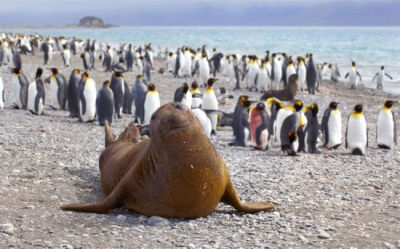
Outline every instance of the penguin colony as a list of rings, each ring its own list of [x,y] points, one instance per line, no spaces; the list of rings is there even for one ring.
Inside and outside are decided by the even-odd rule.
[[[306,107],[301,100],[294,99],[295,92],[307,90],[310,95],[318,92],[322,79],[328,75],[333,82],[337,82],[341,76],[337,64],[315,64],[312,53],[295,59],[285,53],[271,53],[267,50],[264,58],[253,55],[225,55],[215,49],[210,53],[206,45],[196,49],[183,46],[174,51],[159,49],[157,57],[165,59],[165,67],[159,70],[160,74],[169,73],[178,78],[182,77],[192,81],[191,85],[185,82],[175,92],[173,101],[180,102],[193,110],[208,136],[215,135],[219,126],[232,126],[234,138],[230,146],[250,146],[260,150],[268,150],[270,146],[279,146],[284,153],[293,156],[300,152],[319,153],[319,147],[333,150],[344,144],[353,155],[364,155],[368,147],[368,135],[367,122],[362,105],[356,105],[352,113],[347,119],[347,125],[344,137],[342,135],[342,118],[338,103],[333,100],[324,112],[320,123],[318,119],[319,106],[316,102]],[[131,114],[140,129],[141,134],[149,136],[148,127],[153,114],[160,105],[160,95],[151,79],[155,52],[150,44],[137,47],[130,44],[122,44],[116,49],[96,41],[62,37],[45,37],[38,35],[25,35],[0,33],[0,66],[7,65],[13,75],[11,83],[7,84],[0,77],[0,110],[4,108],[4,87],[10,87],[12,93],[13,107],[17,109],[25,109],[36,115],[44,114],[45,104],[55,110],[68,110],[71,118],[77,118],[82,122],[91,122],[97,119],[100,125],[104,125],[106,119],[111,125],[113,118],[122,118],[122,114]],[[380,110],[376,126],[377,132],[376,140],[378,148],[391,149],[397,144],[396,124],[392,107],[396,102],[388,99]],[[219,110],[219,104],[234,96],[227,95],[227,89],[214,86],[218,84],[217,74],[224,76],[232,91],[244,88],[250,91],[265,93],[260,101],[252,100],[246,94],[239,97],[233,113],[225,113]],[[43,68],[38,68],[34,79],[30,82],[23,71],[22,55],[34,54],[43,52]],[[68,81],[59,68],[48,67],[53,57],[60,55],[65,67],[70,67],[71,57],[78,56],[82,59],[82,69],[73,69]],[[90,76],[90,71],[95,69],[97,60],[101,67],[112,76],[105,80],[101,89],[97,91],[95,81]],[[350,88],[356,89],[362,80],[361,74],[357,71],[356,62],[352,61],[350,71],[343,77],[349,80]],[[382,67],[373,77],[378,89],[383,89],[386,78],[393,79]],[[133,71],[134,67],[139,73],[131,89],[124,78],[124,73]],[[285,91],[280,89],[293,88],[295,82],[294,95],[285,100]],[[50,84],[50,92],[45,92],[45,84]],[[46,95],[51,96],[52,101],[46,102]],[[316,146],[321,141],[322,146]]]

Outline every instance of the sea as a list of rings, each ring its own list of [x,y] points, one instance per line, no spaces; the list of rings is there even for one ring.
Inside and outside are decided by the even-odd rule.
[[[352,60],[356,61],[358,70],[362,76],[364,84],[368,87],[376,88],[376,84],[372,82],[373,75],[380,70],[380,66],[385,66],[385,72],[392,76],[393,80],[387,79],[384,87],[386,91],[400,94],[400,27],[241,27],[222,27],[218,26],[212,27],[171,27],[167,27],[120,27],[104,29],[67,28],[25,29],[0,29],[0,32],[14,32],[28,34],[38,34],[56,36],[78,37],[84,39],[88,38],[93,39],[116,46],[122,43],[130,43],[138,45],[152,42],[153,48],[174,50],[179,46],[185,45],[196,48],[206,44],[209,49],[215,48],[225,54],[255,54],[264,57],[266,49],[272,52],[285,52],[295,57],[309,53],[313,53],[316,63],[338,63],[342,77],[350,70],[350,65]]]

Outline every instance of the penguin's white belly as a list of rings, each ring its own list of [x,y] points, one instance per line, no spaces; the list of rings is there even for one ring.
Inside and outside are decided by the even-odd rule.
[[[91,121],[95,119],[96,109],[96,91],[95,82],[93,81],[91,82],[86,82],[86,85],[83,91],[83,93],[86,103],[86,109],[85,114],[81,115],[84,122],[89,121]],[[82,108],[81,111],[82,113]]]
[[[68,50],[66,51],[64,51],[64,55],[67,67],[68,66],[70,65],[70,57],[71,59],[70,51]]]
[[[351,71],[349,77],[349,81],[351,85],[351,86],[356,87],[358,86],[359,80],[357,75],[356,72],[352,71],[352,73]]]
[[[192,103],[191,107],[194,108],[199,108],[202,104],[202,99],[200,98],[192,98]]]
[[[306,79],[306,70],[304,65],[302,66],[300,66],[298,72],[298,83],[301,90],[304,87]]]
[[[4,102],[5,100],[3,98],[4,91],[4,87],[3,82],[1,76],[0,79],[0,109],[1,111],[4,107]]]
[[[257,87],[256,84],[255,79],[257,75],[257,71],[258,71],[255,65],[251,65],[251,67],[249,68],[247,80],[247,87],[252,88],[252,87],[256,88]]]
[[[203,60],[200,63],[199,68],[200,82],[199,82],[201,85],[206,83],[209,77],[210,71],[209,66],[207,61]]]
[[[265,129],[261,132],[260,137],[260,142],[261,142],[260,146],[261,148],[259,149],[265,150],[267,148],[269,141],[269,136],[268,129]]]
[[[276,88],[280,82],[282,77],[282,69],[280,63],[275,63],[274,66],[274,86],[272,87]]]
[[[197,118],[200,122],[207,136],[210,137],[212,129],[212,126],[211,121],[207,115],[206,116],[205,112],[200,109],[196,108],[197,109],[192,109],[193,112]]]
[[[280,109],[278,112],[276,120],[276,126],[275,135],[277,143],[280,147],[281,143],[280,137],[281,129],[282,125],[285,119],[292,114],[293,114],[293,111],[288,110],[284,109]]]
[[[145,112],[143,125],[147,125],[150,124],[151,117],[154,112],[160,107],[160,103],[159,94],[157,93],[147,93],[144,105],[144,110]]]
[[[294,74],[296,74],[296,72],[294,68],[295,67],[289,67],[288,66],[286,75],[287,79],[286,77],[287,82],[289,82],[289,77]]]
[[[218,110],[218,101],[215,95],[214,91],[208,92],[206,91],[203,96],[202,105],[202,109],[207,110]],[[216,130],[217,122],[217,114],[209,114],[210,120],[211,118],[212,126],[213,130]]]
[[[351,116],[348,121],[347,132],[347,143],[350,150],[352,151],[357,148],[361,150],[364,155],[365,151],[367,143],[367,128],[366,121],[364,117],[353,117]]]
[[[249,129],[245,127],[244,130],[244,143],[246,147],[251,145],[251,139],[250,141],[249,136],[250,132]]]
[[[394,147],[394,126],[393,115],[391,111],[382,110],[379,114],[377,124],[377,144],[380,145],[384,145],[390,148]]]
[[[60,109],[60,105],[58,101],[58,95],[57,97],[58,89],[58,85],[56,81],[57,80],[51,80],[50,86],[50,90],[52,99],[51,106],[52,107],[58,110]]]
[[[233,64],[229,64],[228,67],[228,79],[232,88],[234,88],[236,85],[235,77],[235,73]]]
[[[265,92],[268,88],[269,79],[267,74],[266,70],[260,70],[258,74],[257,81],[257,88],[260,90],[264,90]]]
[[[20,95],[20,89],[21,89],[18,76],[14,76],[12,82],[12,87],[13,101],[15,105],[17,105],[18,108],[22,108],[22,105]]]
[[[183,98],[181,103],[185,105],[190,109],[192,105],[192,95],[190,91],[188,91]]]
[[[335,113],[332,111],[329,117],[328,124],[328,136],[329,136],[328,140],[327,147],[332,147],[336,145],[341,144],[342,136],[341,128],[342,126],[342,121],[340,113]]]
[[[32,112],[36,113],[35,106],[35,101],[37,93],[37,91],[36,82],[33,82],[29,84],[28,93],[28,110],[32,111]]]

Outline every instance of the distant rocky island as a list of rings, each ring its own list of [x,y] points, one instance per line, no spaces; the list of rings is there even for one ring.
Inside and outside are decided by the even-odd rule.
[[[105,28],[116,27],[115,25],[107,24],[105,24],[103,20],[101,18],[93,16],[87,16],[82,18],[81,18],[79,22],[79,27],[90,28]]]

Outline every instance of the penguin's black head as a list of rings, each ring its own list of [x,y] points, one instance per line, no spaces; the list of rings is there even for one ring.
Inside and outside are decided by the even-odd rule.
[[[67,49],[67,44],[65,44],[62,46],[64,50]]]
[[[384,70],[384,66],[381,66],[381,70]]]
[[[273,59],[274,57],[275,59],[276,55],[274,52],[271,56],[272,56]]]
[[[51,68],[50,70],[53,75],[60,73],[58,72],[60,71],[56,68]]]
[[[153,83],[149,83],[151,84],[148,84],[148,90],[150,91],[154,91],[156,88],[154,84]]]
[[[310,109],[313,116],[316,116],[318,114],[319,108],[318,104],[314,103],[308,108]]]
[[[287,54],[286,53],[282,53],[283,58],[284,57],[287,57]]]
[[[394,102],[395,101],[390,100],[386,100],[384,103],[384,107],[389,108],[391,108],[393,106]]]
[[[249,97],[250,96],[245,95],[241,95],[238,100],[238,104],[241,102],[247,101]]]
[[[143,75],[139,74],[140,75],[137,75],[136,79],[141,80],[143,79]]]
[[[212,87],[213,85],[213,84],[218,80],[214,78],[210,78],[209,80],[208,78],[207,85],[208,87]]]
[[[357,113],[362,113],[363,109],[363,105],[359,104],[358,104],[354,107],[354,111]]]
[[[337,109],[338,104],[340,103],[336,102],[332,102],[329,104],[329,108],[333,110]]]
[[[256,109],[259,111],[265,110],[265,103],[263,102],[259,102],[258,104],[257,102]]]
[[[309,55],[310,60],[313,56],[313,54],[311,52]]]
[[[275,102],[273,102],[273,106],[272,106],[276,111],[277,113],[282,107],[283,109],[283,104],[277,101]]]
[[[109,80],[107,80],[103,82],[103,86],[108,87],[110,87],[111,84]]]
[[[213,52],[216,52],[216,48],[213,48]]]
[[[241,102],[240,101],[239,106],[240,106],[244,108],[250,107],[252,103],[255,103],[252,101],[246,100]]]
[[[198,88],[198,84],[197,81],[193,81],[191,85],[192,90],[193,89],[197,89]]]
[[[332,64],[329,64],[328,67],[330,70],[332,68]]]
[[[354,61],[352,61],[352,67],[355,67],[356,66],[356,62]]]
[[[17,75],[21,73],[22,73],[22,69],[20,68],[13,68],[9,70],[12,72],[10,73],[17,74]]]
[[[207,58],[207,54],[206,53],[202,53],[202,58]]]
[[[119,77],[123,77],[123,76],[122,72],[116,71],[114,71],[114,76]]]
[[[189,87],[187,83],[185,83],[187,82],[183,83],[183,85],[182,85],[184,93],[187,93],[189,89]]]
[[[43,72],[43,69],[39,67],[40,68],[37,68],[36,74],[35,78],[40,78]]]
[[[269,55],[270,53],[269,49],[268,51],[267,49],[266,54]]]
[[[295,107],[296,112],[301,111],[303,107],[303,102],[300,100],[296,100],[294,104],[294,109]]]
[[[173,52],[169,52],[169,57],[172,57],[173,56]]]
[[[84,71],[86,72],[82,73],[81,77],[84,78],[88,78],[89,77],[88,72]]]

